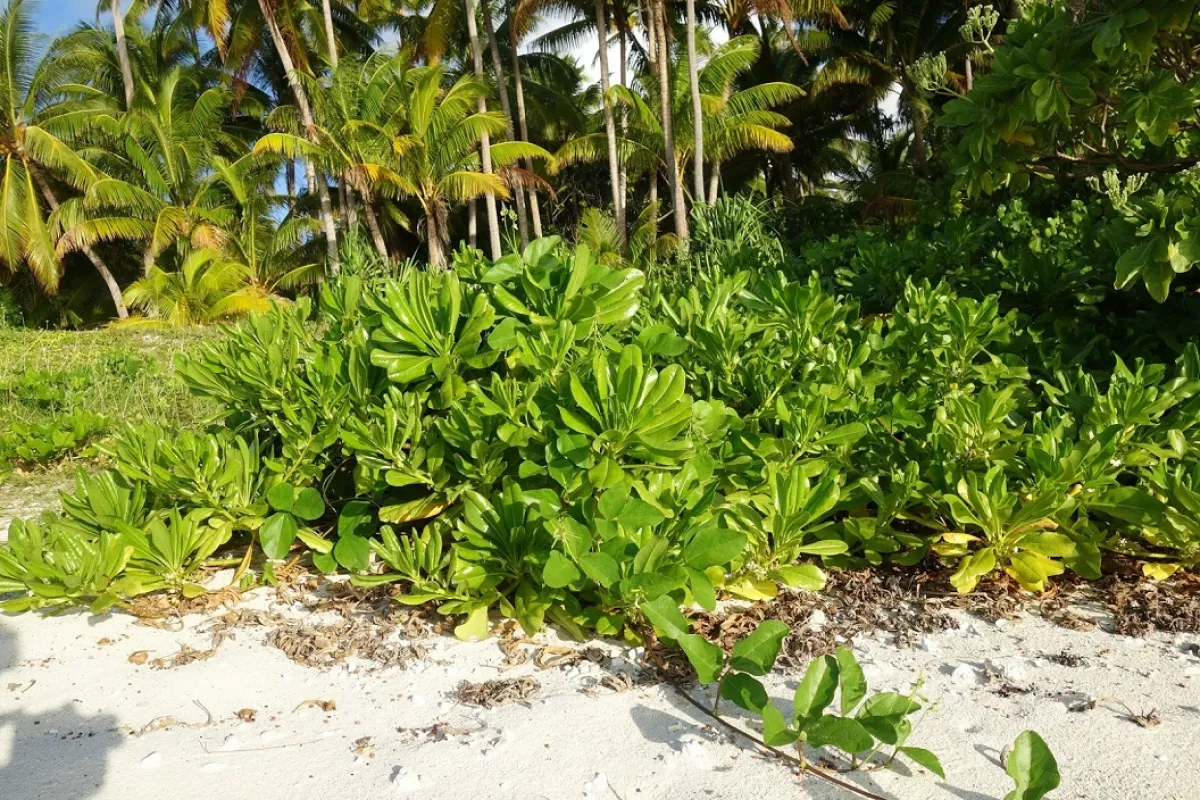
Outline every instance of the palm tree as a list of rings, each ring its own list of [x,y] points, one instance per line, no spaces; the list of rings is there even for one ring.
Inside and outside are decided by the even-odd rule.
[[[966,15],[962,3],[954,0],[850,0],[839,7],[846,24],[827,25],[828,16],[813,22],[819,25],[826,23],[829,60],[813,81],[811,91],[817,93],[857,85],[871,88],[879,101],[898,86],[900,111],[911,125],[913,137],[912,150],[918,170],[923,170],[928,159],[926,129],[930,109],[926,99],[909,74],[909,69],[923,57],[964,46],[959,31]]]
[[[155,266],[149,274],[131,284],[125,291],[125,299],[132,308],[145,311],[151,319],[157,319],[172,327],[184,327],[207,324],[268,309],[272,300],[250,284],[244,265],[224,259],[218,250],[204,248],[191,252],[178,270],[169,272]]]
[[[111,9],[118,56],[124,87],[125,106],[127,110],[133,107],[135,92],[135,86],[128,46],[125,33],[124,21],[124,13],[122,9],[121,0],[111,0]]]
[[[62,102],[61,70],[52,57],[43,57],[29,11],[33,6],[21,0],[11,0],[0,16],[0,94],[4,109],[0,118],[0,216],[0,260],[12,271],[25,264],[42,290],[51,293],[57,291],[64,268],[57,248],[64,212],[58,193],[62,186],[84,192],[104,176],[78,154],[57,134],[75,131],[78,121],[69,102]],[[118,283],[104,260],[89,246],[82,249],[108,289],[119,318],[128,316]]]
[[[523,74],[519,46],[522,35],[527,32],[534,15],[535,0],[509,0],[510,11],[506,26],[508,31],[512,74],[516,104],[517,132],[521,141],[530,141],[527,116]],[[536,190],[531,188],[529,195],[529,208],[534,238],[542,238],[542,225],[538,194]],[[526,169],[532,171],[532,162],[526,160]]]
[[[719,175],[721,163],[747,152],[788,152],[794,147],[791,138],[779,130],[789,125],[789,119],[771,109],[803,97],[803,90],[789,82],[770,82],[755,84],[740,90],[733,89],[736,80],[753,66],[759,55],[759,41],[753,35],[733,39],[716,48],[697,76],[704,114],[703,145],[712,162],[712,175]],[[671,174],[670,165],[665,160],[665,137],[660,114],[653,109],[647,95],[657,89],[656,82],[646,78],[642,93],[635,88],[613,87],[614,101],[628,113],[629,132],[618,142],[623,159],[634,174],[649,174],[649,187],[655,187],[659,173]],[[688,162],[694,160],[690,86],[685,78],[686,62],[676,61],[671,82],[673,116],[685,135],[674,150],[676,159],[674,174],[685,175]],[[599,134],[589,133],[575,138],[563,145],[554,157],[559,168],[582,162],[597,162],[603,158],[604,143]],[[707,193],[710,203],[716,199],[716,184],[711,182]]]
[[[495,28],[490,8],[490,0],[480,0],[480,6],[492,64],[493,72],[501,107],[507,124],[506,135],[509,140],[515,139],[513,123],[513,111],[509,96]],[[529,227],[523,185],[516,181],[515,186],[519,239],[522,249],[529,244]]]
[[[674,127],[669,61],[670,57],[666,32],[668,25],[665,0],[649,0],[648,27],[653,44],[651,48],[651,61],[655,64],[658,79],[659,105],[663,146],[669,186],[672,198],[673,220],[677,238],[683,243],[688,237],[687,207],[679,176]]]
[[[375,207],[375,203],[403,180],[394,172],[396,142],[393,138],[398,106],[404,102],[404,75],[409,59],[408,52],[391,55],[377,53],[364,62],[344,60],[331,76],[327,85],[314,82],[310,92],[315,101],[315,145],[309,136],[297,129],[285,129],[291,117],[285,114],[276,114],[284,130],[264,135],[255,145],[255,154],[274,153],[290,159],[300,156],[320,164],[325,172],[342,176],[346,184],[348,215],[357,215],[356,195],[363,200],[362,207],[375,249],[385,261],[390,256]]]
[[[694,182],[694,202],[701,202],[704,198],[704,158],[703,135],[703,115],[696,50],[696,25],[695,0],[686,0],[686,24],[687,58],[693,126],[693,160]],[[718,174],[715,169],[713,174]]]
[[[83,205],[92,214],[69,228],[59,249],[64,252],[118,239],[135,240],[143,243],[143,272],[148,275],[159,256],[181,238],[218,245],[224,235],[209,209],[200,203],[200,182],[211,169],[213,159],[220,151],[236,154],[244,151],[244,144],[223,129],[234,97],[228,90],[218,87],[205,89],[194,85],[194,77],[178,67],[160,76],[158,86],[141,86],[145,101],[126,113],[93,105],[83,133],[99,142],[97,158],[111,176],[91,183]]]
[[[301,124],[310,137],[314,137],[315,124],[309,98],[303,86],[283,33],[275,16],[275,7],[290,0],[257,0],[259,10],[296,102]],[[329,189],[325,181],[317,176],[312,162],[305,158],[305,168],[310,187],[316,185],[319,196],[322,222],[327,245],[327,255],[331,272],[336,274],[339,266],[338,244]]]
[[[614,216],[617,233],[623,249],[627,234],[625,199],[621,190],[620,172],[615,121],[609,96],[610,88],[610,75],[608,57],[608,25],[605,8],[605,0],[595,0],[595,22],[598,38],[598,51],[600,66],[601,100],[607,144],[609,172],[613,200]]]
[[[312,217],[291,213],[280,218],[279,210],[287,208],[273,189],[275,168],[252,154],[233,162],[214,157],[211,173],[201,189],[201,203],[212,209],[225,234],[220,251],[224,260],[238,266],[248,284],[246,293],[266,297],[281,289],[290,289],[319,280],[322,273],[313,236],[319,235],[318,224]]]
[[[466,0],[466,17],[475,76],[482,82],[484,78],[483,64],[475,14],[475,0]],[[492,259],[500,259],[502,252],[496,198],[496,192],[484,192],[484,196],[488,219],[490,252]],[[483,175],[492,176],[493,172],[490,137],[495,133],[484,127],[480,130],[479,143]],[[477,97],[478,111],[480,115],[487,115],[486,92],[481,92]]]
[[[474,76],[464,76],[446,89],[441,88],[445,72],[440,66],[412,69],[403,79],[407,90],[403,103],[397,109],[396,127],[389,133],[397,156],[391,188],[395,193],[412,197],[420,204],[424,216],[430,266],[440,269],[446,265],[446,249],[449,243],[448,213],[451,207],[485,196],[508,198],[508,187],[499,176],[481,167],[480,146],[486,136],[499,134],[506,127],[502,116],[494,112],[478,111],[478,101],[488,92],[487,85]],[[487,151],[492,162],[501,166],[511,165],[521,158],[550,158],[544,149],[531,143],[510,141],[491,145]]]

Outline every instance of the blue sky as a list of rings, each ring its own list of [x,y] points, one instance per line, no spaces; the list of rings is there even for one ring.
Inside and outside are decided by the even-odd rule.
[[[80,20],[94,21],[96,14],[97,0],[42,0],[35,11],[35,17],[39,30],[45,33],[53,35],[61,34]]]

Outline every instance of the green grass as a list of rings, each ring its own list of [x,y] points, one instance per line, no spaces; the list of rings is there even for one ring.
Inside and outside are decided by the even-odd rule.
[[[193,329],[180,331],[108,330],[79,332],[22,330],[0,330],[0,440],[7,438],[10,459],[17,467],[33,468],[79,454],[84,448],[69,445],[62,454],[32,460],[12,456],[11,448],[31,438],[30,429],[69,426],[73,420],[99,415],[88,427],[98,428],[98,436],[107,435],[124,423],[155,423],[170,431],[200,427],[217,409],[210,401],[192,396],[174,373],[174,356],[219,333],[213,330]],[[0,441],[0,460],[4,455],[4,442]],[[0,463],[0,476],[6,471]]]

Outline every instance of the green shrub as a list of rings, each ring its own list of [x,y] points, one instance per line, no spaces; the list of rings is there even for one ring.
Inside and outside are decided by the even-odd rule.
[[[1028,590],[1041,590],[1066,569],[1097,578],[1103,550],[1133,554],[1156,576],[1196,565],[1200,539],[1195,527],[1200,354],[1190,346],[1174,366],[1119,361],[1106,373],[1059,365],[1050,379],[1035,379],[1028,366],[1040,352],[995,296],[961,297],[947,284],[910,280],[890,314],[862,317],[856,303],[832,294],[818,278],[702,267],[691,286],[646,281],[639,271],[597,264],[588,251],[549,238],[494,263],[459,260],[459,273],[402,272],[368,293],[358,276],[345,276],[324,289],[315,326],[307,302],[276,306],[181,358],[178,372],[194,393],[221,406],[219,427],[171,436],[158,426],[132,426],[98,447],[113,463],[95,490],[128,508],[118,529],[60,521],[96,548],[110,535],[180,544],[136,555],[136,580],[114,583],[122,592],[187,588],[196,560],[224,541],[253,545],[269,560],[307,552],[319,570],[348,570],[356,583],[406,582],[414,602],[437,601],[444,613],[463,617],[461,635],[482,636],[491,610],[516,618],[531,632],[550,619],[581,636],[587,629],[637,639],[638,607],[661,598],[712,608],[719,593],[769,598],[782,586],[820,588],[827,568],[941,559],[961,592],[1000,570]],[[71,501],[65,519],[84,518],[82,501]],[[222,532],[201,538],[196,525]]]

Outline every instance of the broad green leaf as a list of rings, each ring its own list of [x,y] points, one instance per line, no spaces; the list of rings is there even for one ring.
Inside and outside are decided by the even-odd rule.
[[[721,686],[721,696],[742,708],[760,714],[770,701],[766,690],[757,679],[746,674],[734,672],[724,677]]]
[[[616,561],[609,555],[605,553],[584,553],[579,558],[579,565],[582,570],[589,578],[605,588],[612,588],[620,579],[619,567]]]
[[[803,726],[803,731],[806,741],[815,748],[831,745],[851,754],[863,752],[874,746],[874,738],[859,722],[853,719],[831,715],[824,715]]]
[[[700,683],[705,684],[713,683],[720,675],[724,662],[724,655],[721,648],[698,634],[685,634],[676,640],[697,673]]]
[[[369,536],[373,531],[373,518],[370,503],[365,501],[352,501],[346,503],[338,517],[337,530],[339,537],[345,537],[351,535],[357,535],[363,537]]]
[[[677,641],[681,637],[690,633],[690,625],[680,611],[677,603],[668,596],[664,595],[654,600],[641,604],[641,610],[661,636]]]
[[[267,501],[273,509],[280,511],[291,511],[295,498],[295,489],[291,484],[285,483],[281,483],[270,488],[267,493]]]
[[[737,557],[745,547],[746,541],[745,535],[737,532],[717,527],[706,527],[697,532],[685,548],[683,554],[685,563],[692,568],[702,570],[727,564]]]
[[[821,591],[825,586],[827,581],[825,573],[813,563],[789,566],[779,567],[771,571],[769,576],[780,583],[789,587],[803,589],[810,591]]]
[[[1014,743],[1006,764],[1006,770],[1015,783],[1015,788],[1007,794],[1005,800],[1040,800],[1059,785],[1060,777],[1057,762],[1045,741],[1035,731],[1025,731],[1018,736]]]
[[[902,753],[910,759],[939,777],[945,780],[945,772],[937,756],[932,752],[926,749],[906,746],[898,748],[899,752]]]
[[[749,634],[734,645],[729,665],[736,670],[759,676],[768,674],[773,667],[784,640],[790,631],[789,626],[779,620],[766,620],[761,623]]]
[[[578,580],[581,576],[580,569],[558,550],[551,550],[543,571],[543,581],[551,588],[563,588]]]
[[[315,488],[307,487],[297,492],[290,512],[300,519],[311,522],[320,518],[325,513],[325,505],[320,493]]]
[[[768,703],[762,708],[763,730],[763,741],[768,745],[774,747],[786,747],[796,742],[800,736],[800,732],[790,728],[782,713],[772,704]]]
[[[811,662],[804,677],[797,688],[794,697],[794,708],[796,717],[800,720],[808,720],[819,716],[832,702],[838,686],[838,668],[836,660],[830,656],[823,656]]]
[[[717,598],[713,584],[705,572],[687,567],[686,571],[688,576],[688,585],[695,603],[708,612],[715,611],[717,606]]]
[[[282,512],[277,512],[266,519],[260,527],[258,533],[260,544],[265,555],[272,559],[282,559],[286,557],[297,535],[298,527],[296,520],[290,513]]]
[[[840,709],[843,716],[851,713],[865,697],[867,690],[867,683],[862,669],[854,655],[849,649],[843,647],[836,650],[835,657],[839,667],[840,699]]]
[[[353,572],[362,572],[367,570],[370,564],[370,538],[356,534],[351,533],[339,536],[333,548],[333,555],[339,565]]]
[[[488,623],[488,614],[489,610],[487,606],[480,606],[471,610],[466,619],[454,629],[455,636],[464,641],[479,641],[487,638],[489,634]]]

